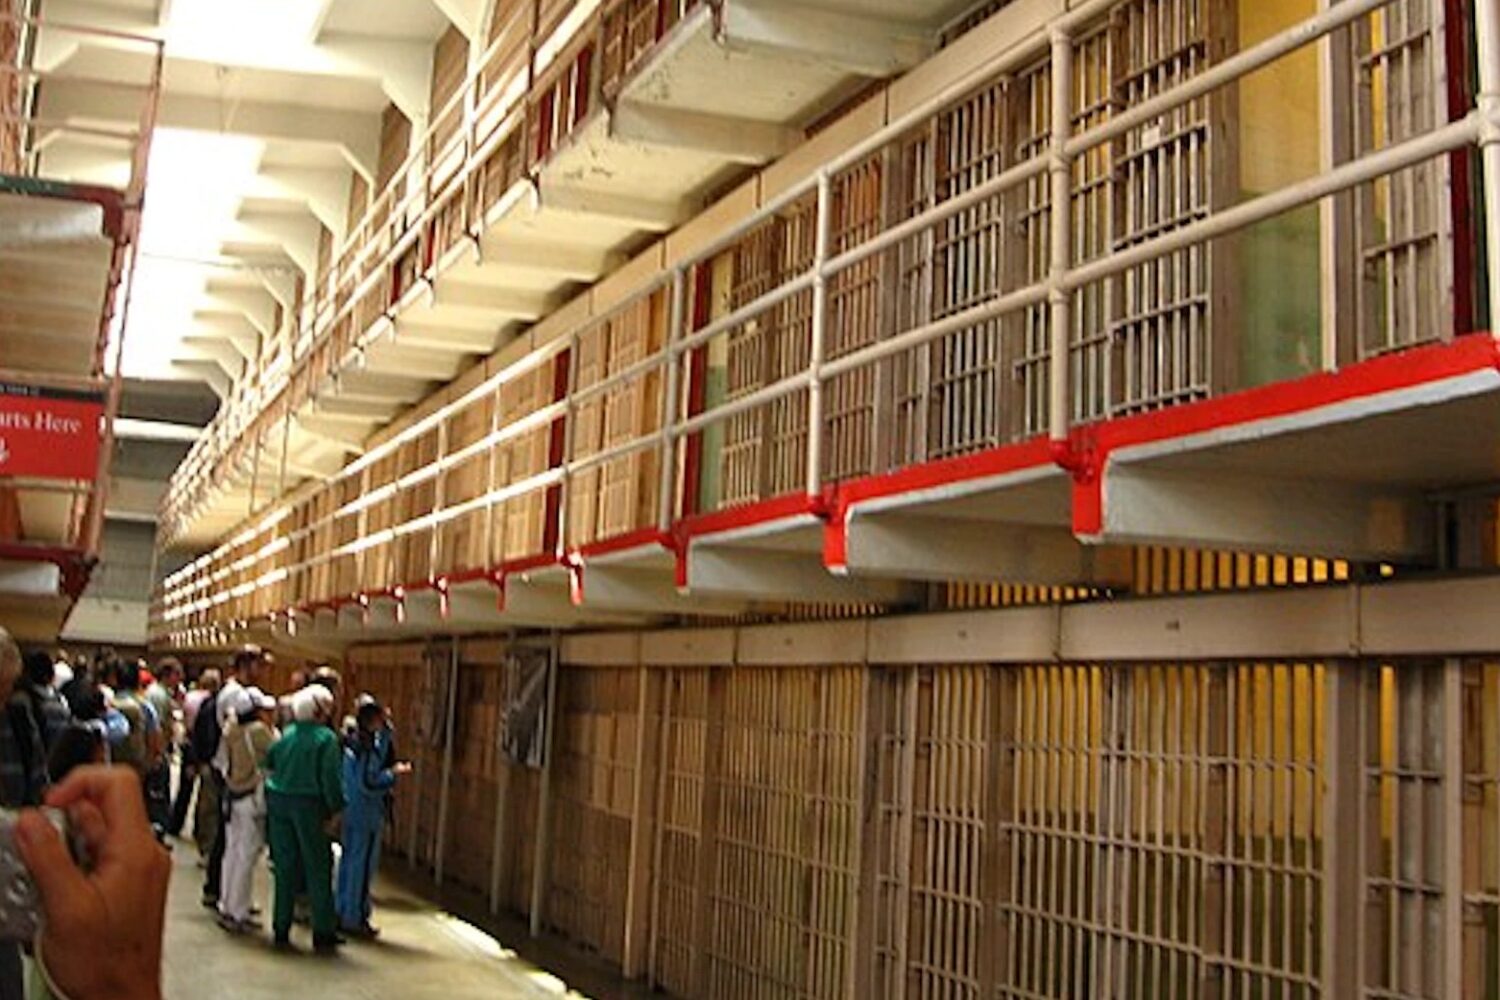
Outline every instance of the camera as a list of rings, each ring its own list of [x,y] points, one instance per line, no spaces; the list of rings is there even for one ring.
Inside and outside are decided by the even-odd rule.
[[[10,809],[0,809],[0,940],[31,942],[41,930],[42,918],[40,898],[31,875],[16,849],[15,830],[20,813]],[[83,863],[85,856],[83,845],[71,828],[65,812],[45,808],[42,813],[64,838],[75,860]]]

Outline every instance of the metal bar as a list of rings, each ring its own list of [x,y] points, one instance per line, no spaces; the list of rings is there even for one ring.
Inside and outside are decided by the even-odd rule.
[[[705,343],[715,337],[730,331],[798,294],[813,287],[816,279],[816,271],[808,270],[797,277],[765,293],[748,303],[717,319],[695,332],[684,337],[678,345],[678,353],[684,353]]]
[[[830,176],[825,171],[819,175],[817,190],[815,246],[813,271],[814,277],[809,360],[807,377],[808,413],[806,461],[806,494],[815,497],[821,493],[824,434],[824,379],[822,371],[826,349],[828,298],[828,281],[824,267],[829,250],[833,193]]]
[[[1441,800],[1440,870],[1443,889],[1442,906],[1441,981],[1440,996],[1464,997],[1465,880],[1464,837],[1465,786],[1468,779],[1463,758],[1464,738],[1465,665],[1461,659],[1447,658],[1442,665],[1440,756],[1442,769]]]
[[[1480,117],[1478,142],[1480,147],[1483,193],[1485,209],[1485,237],[1490,329],[1495,330],[1500,321],[1500,0],[1474,0],[1474,22],[1478,60],[1479,83],[1477,104]]]
[[[934,225],[1030,181],[1046,171],[1048,161],[1038,157],[1029,159],[1002,172],[955,197],[948,199],[901,223],[883,230],[879,234],[828,260],[821,270],[828,276],[846,270],[914,236],[922,235]]]
[[[685,269],[678,267],[673,270],[667,339],[663,352],[668,363],[659,430],[661,434],[661,447],[659,477],[658,517],[657,528],[664,533],[670,530],[675,509],[674,484],[676,480],[676,454],[674,431],[681,409],[679,397],[682,365],[685,359],[679,355],[676,346],[681,339],[686,326],[687,306],[685,300],[688,288]]]
[[[454,757],[454,748],[457,706],[457,691],[461,667],[460,640],[456,635],[450,641],[449,677],[445,713],[443,759],[436,831],[436,848],[434,856],[434,882],[440,887],[443,882],[447,842],[448,812]]]
[[[1478,140],[1482,118],[1476,113],[1408,141],[1378,151],[1282,190],[1263,195],[1113,255],[1075,267],[1067,273],[1063,286],[1073,291],[1191,246],[1203,244],[1292,210],[1447,153]]]
[[[1316,41],[1376,9],[1390,4],[1393,0],[1344,0],[1330,8],[1218,63],[1155,97],[1147,99],[1113,115],[1107,123],[1088,130],[1068,140],[1066,152],[1069,157],[1075,157],[1096,146],[1127,135],[1130,131],[1215,90],[1237,81],[1289,54]],[[1073,24],[1083,23],[1075,18]],[[1056,30],[1068,30],[1060,26]]]
[[[560,633],[553,631],[550,637],[546,697],[544,709],[544,738],[545,749],[539,795],[531,891],[529,921],[530,935],[538,938],[543,932],[547,884],[549,876],[554,786],[554,761],[556,746],[556,708],[558,676],[561,669],[560,654]]]
[[[1049,434],[1054,443],[1066,442],[1070,430],[1070,348],[1072,321],[1071,290],[1066,282],[1071,259],[1072,217],[1072,159],[1069,149],[1072,126],[1074,49],[1071,36],[1060,28],[1052,33],[1051,104],[1051,139],[1049,161],[1051,185],[1050,223],[1050,265],[1048,279],[1050,338],[1049,378],[1050,382]]]

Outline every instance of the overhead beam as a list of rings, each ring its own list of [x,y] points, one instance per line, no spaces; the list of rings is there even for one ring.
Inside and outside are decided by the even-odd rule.
[[[278,328],[277,318],[278,304],[267,292],[256,289],[236,286],[228,286],[210,281],[205,290],[205,302],[208,310],[225,309],[242,314],[261,336],[268,337],[274,336]]]
[[[948,519],[902,514],[855,515],[845,527],[845,573],[940,582],[954,580],[1060,585],[1095,583],[1128,584],[1128,562],[1120,563],[1114,550],[1081,545],[1067,528]]]
[[[481,265],[502,275],[508,270],[539,272],[554,275],[565,280],[588,282],[595,281],[622,262],[617,254],[584,246],[556,244],[538,244],[521,241],[512,241],[493,236],[482,237],[479,255]]]
[[[310,216],[291,216],[265,212],[243,211],[225,237],[228,243],[260,243],[281,247],[310,281],[317,276],[318,252],[321,236],[321,225]]]
[[[181,358],[171,362],[170,368],[184,377],[206,383],[221,400],[227,400],[232,392],[233,381],[216,361],[193,358]]]
[[[498,337],[498,325],[490,330],[467,328],[441,324],[421,325],[402,318],[397,320],[396,342],[402,347],[427,350],[456,355],[475,355],[491,353],[495,348]]]
[[[784,0],[738,0],[723,6],[722,44],[732,51],[748,52],[765,51],[777,56],[795,58],[871,78],[888,78],[919,64],[934,50],[934,41],[929,32],[864,15],[814,8]]]
[[[583,567],[581,574],[581,591],[573,594],[574,602],[586,610],[613,611],[640,614],[711,615],[734,615],[743,613],[748,607],[744,600],[706,598],[702,595],[683,593],[675,587],[671,568],[655,570],[591,564]]]
[[[383,400],[375,401],[348,396],[323,395],[314,398],[306,408],[306,412],[350,419],[358,419],[381,423],[390,419],[397,405]]]
[[[487,12],[491,5],[485,0],[432,0],[436,9],[474,45],[485,46],[488,24]]]
[[[386,97],[413,123],[428,120],[433,68],[433,51],[430,45],[380,38],[372,36],[337,33],[324,33],[319,42],[319,50],[345,63],[378,81]]]
[[[298,304],[298,293],[297,282],[294,276],[285,272],[260,271],[255,274],[262,286],[276,301],[287,315],[295,314]]]
[[[157,115],[157,127],[249,136],[254,138],[337,146],[359,170],[373,179],[379,155],[379,115],[331,109],[307,104],[244,100],[226,102],[210,96],[163,92]],[[50,80],[42,92],[41,116],[68,121],[136,125],[140,118],[142,96],[137,89],[101,81],[59,78]]]
[[[695,544],[687,554],[687,590],[688,594],[740,598],[745,600],[871,604],[904,604],[916,600],[920,593],[909,585],[896,581],[839,577],[829,573],[816,555],[744,547]]]
[[[229,344],[247,361],[253,361],[259,356],[260,336],[243,315],[237,312],[224,313],[206,309],[195,313],[189,335],[202,340],[218,340]]]
[[[365,451],[364,435],[355,430],[351,430],[348,425],[338,421],[329,420],[316,416],[297,416],[295,420],[296,425],[308,435],[335,446],[349,454],[360,455]]]
[[[660,202],[575,186],[550,183],[544,174],[538,189],[538,211],[589,217],[653,232],[666,232],[676,227],[690,213],[683,202]]]
[[[57,24],[80,25],[137,36],[153,34],[159,23],[156,12],[87,0],[47,0],[44,17]],[[85,42],[93,46],[139,49],[139,44],[133,45],[123,40],[116,41],[103,36],[84,36],[50,27],[39,33],[33,61],[36,67],[45,72],[53,71],[73,57]]]
[[[338,396],[380,400],[384,404],[402,405],[417,402],[428,394],[431,384],[430,380],[417,377],[399,376],[360,370],[344,370],[334,377]]]
[[[181,342],[183,348],[189,352],[189,357],[216,362],[231,380],[238,380],[246,369],[247,361],[233,345],[220,338],[208,338],[189,335],[183,338]]]
[[[615,140],[674,150],[691,151],[720,158],[743,165],[758,166],[778,158],[793,149],[804,137],[800,131],[779,124],[721,116],[632,101],[620,101],[611,115],[610,130]]]
[[[302,168],[272,166],[263,168],[256,176],[246,197],[282,200],[303,204],[333,236],[335,244],[342,242],[347,232],[348,207],[353,173],[351,169]]]
[[[388,342],[371,345],[366,354],[366,370],[378,374],[399,374],[424,378],[431,381],[446,382],[457,376],[462,366],[455,358],[463,355]]]
[[[1436,555],[1435,518],[1420,497],[1389,492],[1364,484],[1280,479],[1219,471],[1166,470],[1133,463],[1110,465],[1104,483],[1104,532],[1090,541],[1236,549],[1276,553],[1291,552],[1369,562],[1430,563]]]

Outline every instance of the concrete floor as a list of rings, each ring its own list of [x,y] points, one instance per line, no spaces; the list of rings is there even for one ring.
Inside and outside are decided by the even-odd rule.
[[[287,956],[272,950],[268,934],[234,937],[221,930],[199,902],[202,874],[190,843],[178,842],[167,918],[165,994],[173,1000],[227,996],[243,1000],[287,1000],[299,996],[330,1000],[469,1000],[524,1000],[580,996],[555,976],[525,962],[484,933],[384,879],[375,894],[376,922],[383,930],[378,943],[349,943],[337,958],[318,958],[310,952],[310,934],[304,926],[294,929],[293,940],[301,952]],[[269,912],[266,871],[258,877],[260,904]]]

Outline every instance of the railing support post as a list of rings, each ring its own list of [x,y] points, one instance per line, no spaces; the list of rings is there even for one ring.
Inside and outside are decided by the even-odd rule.
[[[687,293],[687,285],[684,268],[680,266],[674,269],[669,287],[669,319],[666,342],[663,352],[667,364],[659,430],[661,435],[659,481],[658,516],[657,529],[664,534],[670,531],[674,519],[675,503],[674,491],[677,449],[673,431],[679,419],[680,409],[679,401],[681,360],[678,356],[677,346],[684,332],[687,310],[684,298]]]
[[[823,421],[824,409],[822,368],[826,351],[827,307],[827,263],[829,255],[832,203],[832,185],[830,175],[825,171],[819,175],[816,190],[816,222],[811,334],[808,375],[808,425],[806,491],[811,498],[821,495],[822,481]]]
[[[554,757],[557,745],[556,739],[558,678],[560,668],[560,634],[553,631],[549,647],[545,702],[543,707],[544,729],[543,735],[544,747],[534,849],[529,922],[529,930],[532,937],[540,937],[545,926],[545,909],[550,870],[550,862],[553,804]]]
[[[1500,0],[1474,0],[1474,15],[1479,77],[1478,100],[1482,180],[1484,194],[1486,263],[1488,284],[1489,324],[1492,331],[1500,324]]]
[[[1051,133],[1049,170],[1051,183],[1049,292],[1050,336],[1049,379],[1049,420],[1050,436],[1054,449],[1064,448],[1070,435],[1070,394],[1069,376],[1071,317],[1071,294],[1065,282],[1071,263],[1071,197],[1072,163],[1066,148],[1072,136],[1073,74],[1073,47],[1070,35],[1060,28],[1051,34]]]
[[[455,636],[450,641],[450,656],[448,668],[448,679],[444,712],[443,757],[434,853],[434,881],[439,886],[443,884],[448,836],[448,817],[454,760],[457,705],[457,688],[460,680],[461,660],[460,639]]]
[[[1366,667],[1357,660],[1334,660],[1324,667],[1325,708],[1323,721],[1325,757],[1322,787],[1322,844],[1341,844],[1338,850],[1327,850],[1321,897],[1320,967],[1323,987],[1329,997],[1359,996],[1364,967],[1366,850],[1369,840],[1365,771],[1371,715],[1367,710],[1367,685],[1378,684],[1378,668]]]

